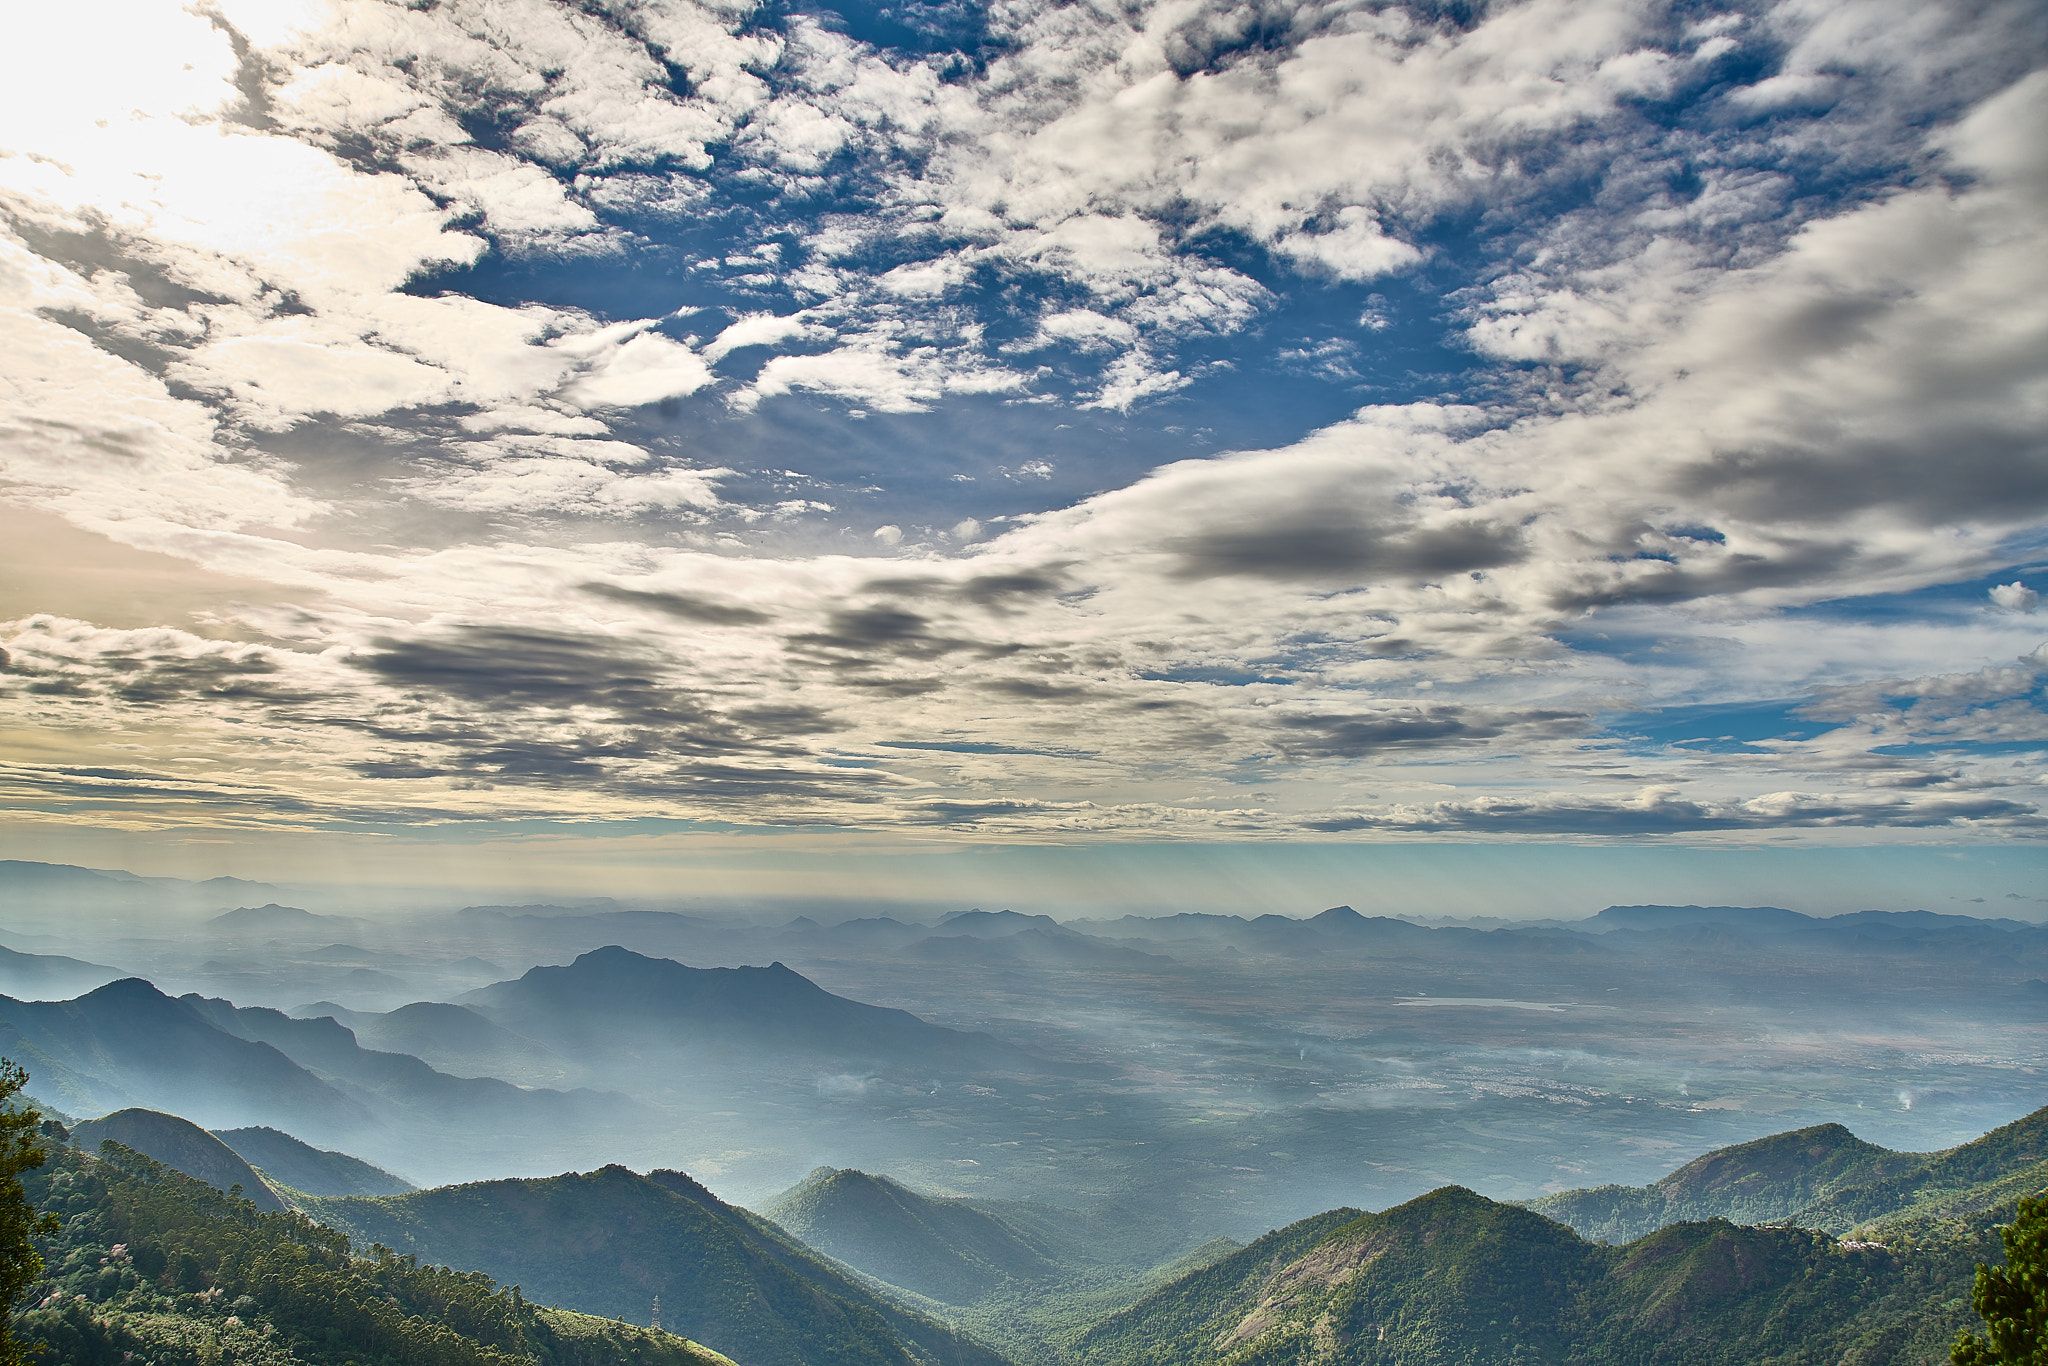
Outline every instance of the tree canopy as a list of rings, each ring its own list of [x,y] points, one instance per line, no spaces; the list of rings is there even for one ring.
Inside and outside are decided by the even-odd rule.
[[[2015,1220],[2001,1231],[2007,1261],[2004,1267],[1978,1266],[1971,1301],[1987,1327],[1985,1338],[1966,1333],[1959,1336],[1951,1352],[1952,1366],[2048,1366],[2048,1194],[2019,1200]]]

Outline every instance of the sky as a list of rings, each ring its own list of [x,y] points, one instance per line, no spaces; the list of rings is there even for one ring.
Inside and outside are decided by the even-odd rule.
[[[2048,434],[2048,11],[2034,0],[1440,3],[667,0],[205,0],[14,7],[0,141],[0,856],[176,873],[885,892],[960,890],[1010,869],[1048,897],[1228,900],[1242,882],[1314,897],[1384,875],[1414,901],[1483,865],[1503,904],[1551,868],[1574,897],[1725,867],[1705,896],[1789,878],[1820,900],[1998,901],[2048,912]]]

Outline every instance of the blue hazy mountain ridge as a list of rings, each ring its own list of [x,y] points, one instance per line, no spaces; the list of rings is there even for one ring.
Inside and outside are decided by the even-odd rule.
[[[98,1153],[102,1141],[111,1141],[141,1153],[228,1193],[240,1186],[240,1193],[266,1212],[281,1212],[287,1205],[281,1196],[252,1166],[248,1160],[218,1136],[177,1115],[143,1108],[127,1108],[73,1126],[70,1141],[87,1153]]]
[[[1747,930],[1782,931],[1817,924],[1817,918],[1778,907],[1631,905],[1613,905],[1605,908],[1584,922],[1584,929],[1595,933],[1615,929],[1636,929],[1653,930],[1700,924],[1724,925]]]
[[[479,1182],[384,1198],[307,1199],[300,1204],[309,1215],[349,1235],[360,1249],[377,1242],[427,1262],[483,1271],[535,1301],[641,1322],[659,1295],[664,1326],[754,1366],[1006,1366],[1003,1357],[936,1320],[905,1308],[829,1265],[770,1221],[719,1199],[683,1172],[656,1170],[643,1176],[616,1165],[549,1178]]]
[[[246,936],[261,935],[285,939],[305,940],[351,934],[362,929],[366,923],[359,918],[320,914],[273,902],[258,906],[239,907],[210,918],[204,926],[206,933],[225,936]]]
[[[534,1077],[567,1075],[567,1064],[541,1044],[502,1027],[469,1008],[444,1002],[415,1002],[381,1014],[345,1011],[330,1005],[300,1008],[290,1013],[302,1018],[328,1014],[349,1028],[363,1046],[385,1052],[411,1054],[439,1070],[460,1076]]]
[[[473,1131],[503,1130],[506,1125],[533,1137],[548,1130],[566,1134],[580,1128],[585,1113],[603,1110],[616,1118],[638,1108],[624,1096],[523,1087],[494,1077],[464,1078],[441,1073],[416,1056],[363,1049],[350,1029],[330,1018],[296,1019],[276,1009],[241,1006],[192,994],[179,999],[225,1032],[273,1047],[299,1065],[336,1083],[382,1112],[387,1120],[431,1124],[437,1128],[449,1123]]]
[[[212,1135],[248,1164],[260,1170],[266,1179],[307,1195],[327,1196],[404,1194],[417,1188],[411,1183],[373,1164],[341,1152],[319,1149],[273,1127],[259,1126],[218,1131]],[[124,1139],[127,1145],[191,1174],[197,1174],[183,1164]]]
[[[668,1046],[684,1040],[696,1048],[795,1051],[832,1057],[886,1061],[999,1058],[1014,1052],[990,1037],[932,1025],[907,1011],[869,1005],[832,994],[779,962],[763,967],[695,968],[610,946],[583,954],[567,967],[536,967],[520,978],[469,992],[461,1001],[502,1026],[559,1051],[574,1054],[627,1041]]]
[[[59,932],[74,930],[81,914],[116,918],[143,916],[154,922],[166,916],[182,918],[208,915],[239,903],[280,895],[279,890],[271,885],[226,876],[197,882],[173,878],[143,876],[121,871],[14,860],[0,860],[0,905],[6,912],[5,930],[19,932],[33,928]]]
[[[222,1030],[188,1002],[168,997],[144,980],[128,977],[67,1002],[26,1002],[0,996],[0,1053],[30,1069],[37,1095],[68,1111],[91,1116],[130,1106],[180,1112],[213,1129],[256,1123],[283,1123],[298,1131],[336,1137],[359,1133],[375,1122],[362,1101],[309,1072],[274,1047]]]
[[[128,975],[117,968],[60,955],[37,955],[0,947],[0,993],[19,998],[44,1000],[67,999]]]

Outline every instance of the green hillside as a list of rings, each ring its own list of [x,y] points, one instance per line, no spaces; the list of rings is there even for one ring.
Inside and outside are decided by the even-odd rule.
[[[103,1141],[111,1140],[226,1192],[237,1188],[261,1210],[280,1213],[286,1206],[279,1196],[246,1159],[217,1136],[180,1117],[151,1110],[129,1108],[74,1125],[70,1140],[87,1153],[96,1152]]]
[[[1608,1186],[1568,1191],[1529,1202],[1528,1208],[1570,1226],[1589,1240],[1626,1243],[1674,1223],[1722,1218],[1741,1225],[1782,1221],[1837,1191],[1886,1180],[1926,1165],[1925,1156],[1895,1152],[1863,1141],[1839,1124],[1823,1124],[1709,1152],[1647,1187]]]
[[[1923,1219],[1965,1216],[2009,1204],[2023,1194],[2033,1194],[2048,1183],[2037,1179],[2048,1170],[2048,1106],[1952,1150],[1920,1157],[1909,1168],[1881,1179],[1830,1192],[1796,1214],[1799,1224],[1841,1233],[1870,1221],[1911,1214]]]
[[[1823,1233],[1791,1228],[1743,1228],[1721,1221],[1679,1224],[1620,1248],[1591,1243],[1540,1215],[1450,1186],[1383,1213],[1346,1218],[1343,1210],[1285,1229],[1109,1318],[1080,1339],[1075,1355],[1090,1366],[1154,1366],[1198,1362],[1229,1366],[1278,1366],[1282,1363],[1394,1366],[1539,1366],[1842,1366],[1943,1362],[1952,1334],[1971,1320],[1967,1298],[1973,1264],[1997,1256],[1987,1219],[1967,1236],[1909,1252],[1842,1245]]]
[[[770,1222],[720,1201],[683,1173],[661,1171],[641,1175],[612,1165],[598,1171],[544,1179],[491,1181],[393,1196],[307,1199],[303,1208],[362,1247],[380,1243],[428,1261],[481,1271],[540,1300],[600,1315],[645,1322],[660,1295],[665,1323],[752,1366],[1002,1366],[1003,1358],[929,1317],[905,1309],[829,1266]]]
[[[964,1304],[987,1296],[1010,1280],[1042,1280],[1057,1274],[1057,1264],[1004,1223],[962,1201],[927,1198],[889,1179],[856,1171],[820,1168],[802,1183],[762,1206],[760,1212],[815,1248],[890,1283],[946,1303]]]
[[[25,1183],[32,1201],[63,1218],[62,1232],[40,1244],[47,1275],[13,1323],[18,1342],[60,1366],[116,1366],[140,1360],[160,1366],[551,1366],[731,1366],[724,1358],[677,1336],[540,1308],[481,1275],[425,1266],[378,1248],[369,1259],[351,1256],[346,1238],[297,1214],[269,1214],[134,1151],[109,1143],[98,1160],[62,1144]]]
[[[1221,1237],[1188,1250],[1184,1233],[1154,1210],[1125,1203],[1079,1210],[1040,1202],[928,1197],[886,1177],[821,1167],[798,1185],[765,1203],[761,1211],[811,1246],[884,1283],[886,1292],[913,1308],[959,1325],[1023,1362],[1065,1361],[1070,1344],[1099,1319],[1131,1305],[1151,1291],[1208,1265],[1240,1246]]]

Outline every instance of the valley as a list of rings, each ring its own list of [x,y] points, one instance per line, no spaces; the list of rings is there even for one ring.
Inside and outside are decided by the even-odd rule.
[[[1304,918],[1200,916],[1062,921],[1003,912],[793,919],[598,905],[470,908],[398,918],[311,912],[272,901],[237,911],[164,913],[151,935],[67,932],[50,916],[15,934],[27,981],[103,961],[115,978],[67,999],[0,998],[0,1052],[31,1069],[30,1094],[89,1150],[107,1138],[274,1210],[295,1209],[368,1248],[484,1274],[564,1310],[646,1323],[658,1294],[673,1325],[747,1366],[845,1359],[845,1324],[863,1322],[920,1361],[1063,1366],[1190,1360],[1283,1361],[1324,1330],[1258,1309],[1296,1260],[1330,1265],[1441,1225],[1478,1241],[1535,1237],[1563,1280],[1482,1312],[1531,1324],[1532,1361],[1598,1337],[1598,1323],[1537,1314],[1553,1291],[1581,1301],[1645,1257],[1690,1266],[1728,1257],[1777,1268],[1769,1290],[1805,1304],[1837,1238],[1890,1218],[1950,1249],[1905,1271],[1865,1257],[1843,1314],[1887,1324],[1974,1264],[1998,1210],[2048,1177],[2037,1137],[2048,1055],[2048,930],[2028,923],[1912,913],[1814,919],[1768,908],[1618,907],[1562,925],[1427,925],[1337,908]],[[1387,1261],[1389,1280],[1315,1310],[1374,1329],[1401,1322],[1430,1258]],[[1809,1228],[1748,1243],[1653,1241],[1710,1220]],[[1598,1321],[1651,1312],[1618,1289]],[[822,1294],[830,1323],[788,1316]],[[393,970],[374,980],[347,976],[372,958]],[[1588,1360],[1635,1360],[1613,1342]]]

